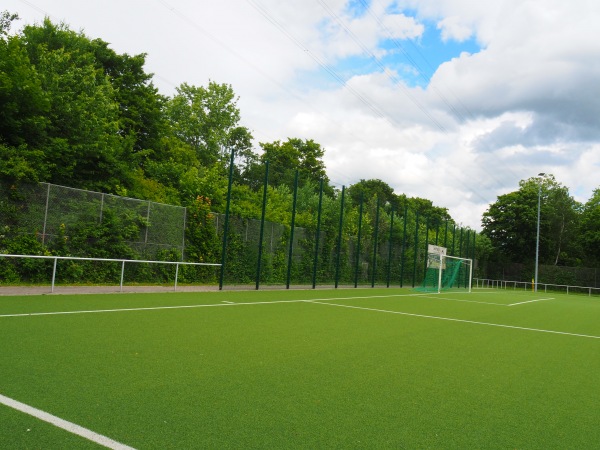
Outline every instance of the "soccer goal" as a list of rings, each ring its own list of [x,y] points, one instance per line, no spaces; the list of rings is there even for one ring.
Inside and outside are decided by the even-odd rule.
[[[427,292],[439,292],[457,288],[463,288],[470,292],[472,287],[472,259],[450,256],[446,254],[446,248],[430,245],[428,249],[427,264],[427,268],[422,285],[416,290]]]

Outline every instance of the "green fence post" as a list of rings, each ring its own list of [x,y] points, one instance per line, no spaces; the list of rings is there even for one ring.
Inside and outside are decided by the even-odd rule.
[[[263,247],[264,228],[266,211],[267,195],[268,186],[269,166],[269,161],[265,161],[265,174],[263,190],[262,208],[261,215],[260,233],[259,237],[258,258],[257,264],[256,283],[256,290],[259,289],[261,270]]]
[[[356,288],[358,285],[358,278],[360,262],[361,244],[362,223],[363,213],[363,202],[364,194],[365,193],[361,192],[360,197],[359,209],[358,228],[357,245],[355,267],[354,287]]]
[[[339,226],[338,238],[337,243],[337,252],[335,274],[335,288],[338,288],[339,282],[340,261],[341,253],[342,232],[343,226],[344,205],[345,187],[346,186],[342,186],[341,201],[340,211]]]
[[[415,228],[415,237],[414,248],[413,269],[412,286],[414,289],[416,280],[417,262],[418,244],[419,226],[419,211],[416,211]]]
[[[425,254],[424,263],[423,278],[427,277],[426,276],[427,270],[427,260],[429,240],[429,217],[427,217],[426,220],[426,229],[424,247],[424,256]]]
[[[371,287],[375,286],[376,273],[377,267],[377,259],[378,243],[379,221],[379,216],[380,202],[379,197],[377,197],[376,208],[376,214],[374,234],[373,253],[372,272],[371,283]]]
[[[222,290],[223,286],[225,268],[226,256],[228,234],[230,206],[232,185],[233,176],[234,158],[234,149],[231,150],[229,173],[227,196],[226,203],[226,207],[224,228],[221,259],[221,264],[219,282],[219,290]]]
[[[404,212],[403,229],[403,236],[401,250],[401,257],[400,280],[400,287],[403,287],[404,275],[405,258],[406,244],[407,219],[408,212],[408,208],[405,204]]]
[[[295,224],[296,208],[297,201],[298,181],[298,170],[295,171],[294,186],[293,198],[292,213],[291,223],[290,238],[289,247],[288,262],[286,284],[286,289],[289,289],[290,285],[291,274],[293,257],[293,245]]]
[[[391,287],[390,286],[391,269],[392,251],[392,245],[394,217],[394,210],[393,205],[391,210],[390,225],[390,229],[388,243],[388,255],[387,278],[387,288]]]
[[[444,247],[447,248],[448,229],[448,219],[446,219],[445,224],[444,242]]]
[[[321,224],[322,204],[324,180],[321,177],[320,183],[319,200],[318,207],[317,226],[315,244],[315,250],[313,266],[313,281],[312,286],[314,290],[316,287],[317,272],[318,260],[319,247]]]
[[[466,252],[465,256],[468,260],[470,253],[470,243],[471,241],[470,236],[471,230],[467,229],[466,242]],[[464,277],[465,279],[465,287],[469,286],[468,285],[468,279],[469,275],[467,270]]]
[[[456,256],[455,254],[455,250],[456,232],[456,223],[453,223],[452,240],[452,245],[451,256]]]

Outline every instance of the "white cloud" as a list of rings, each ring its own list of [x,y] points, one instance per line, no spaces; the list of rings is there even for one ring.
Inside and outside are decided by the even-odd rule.
[[[541,172],[552,173],[584,202],[597,186],[597,172],[600,165],[600,102],[600,3],[587,0],[502,0],[481,3],[470,0],[382,0],[370,2],[371,11],[351,12],[344,0],[231,0],[227,2],[193,2],[182,0],[81,2],[70,0],[36,0],[35,6],[76,29],[84,28],[88,36],[104,38],[118,52],[136,53],[147,52],[147,70],[156,74],[155,83],[168,95],[183,81],[200,86],[210,80],[231,84],[239,97],[243,124],[253,130],[258,142],[294,137],[311,138],[325,146],[328,175],[339,184],[348,185],[362,178],[379,178],[396,188],[397,192],[432,199],[436,205],[448,208],[456,220],[478,229],[481,213],[498,195],[518,188],[518,181]],[[427,58],[431,50],[424,45],[425,26],[440,28],[439,49],[472,37],[481,45],[481,52],[460,54],[436,68],[428,87],[413,87],[401,79],[414,70],[401,49],[390,45],[390,35],[408,45],[406,38],[414,38]],[[3,9],[19,12],[25,21],[40,20],[44,15],[23,1],[5,0]],[[348,82],[346,89],[322,67],[333,69]],[[378,56],[378,63],[369,59],[364,49]],[[385,66],[394,55],[393,67]]]

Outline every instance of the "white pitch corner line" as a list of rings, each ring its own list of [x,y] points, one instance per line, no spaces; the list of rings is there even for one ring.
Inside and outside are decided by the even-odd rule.
[[[73,423],[60,418],[41,410],[7,397],[0,394],[0,403],[49,423],[57,427],[82,437],[112,450],[135,450],[134,448],[116,441]]]

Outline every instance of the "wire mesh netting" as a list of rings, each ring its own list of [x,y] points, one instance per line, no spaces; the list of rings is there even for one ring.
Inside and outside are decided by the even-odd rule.
[[[233,215],[228,216],[227,236],[224,236],[226,215],[210,212],[210,201],[200,195],[192,206],[186,208],[41,183],[36,185],[19,185],[18,190],[2,184],[0,225],[9,239],[0,240],[0,246],[6,254],[46,254],[83,257],[224,263],[222,281],[224,286],[395,286],[416,287],[425,276],[427,245],[434,242],[448,247],[450,255],[467,256],[474,251],[474,236],[447,222],[434,223],[407,208],[398,212],[372,199],[359,207],[337,191],[328,197],[322,212],[307,194],[294,212],[302,217],[302,227]],[[91,263],[65,262],[58,272],[68,281],[89,272],[93,282],[100,282],[99,274],[104,272],[104,279],[114,279],[118,269],[107,263],[96,270]],[[170,267],[149,269],[142,263],[127,269],[125,278],[149,279],[152,271],[155,280],[170,280]],[[183,280],[190,271],[190,279],[204,278],[216,283],[217,275],[212,268],[210,274],[198,275],[199,269],[181,268]],[[39,265],[40,277],[47,277],[47,262],[26,261],[17,263],[26,266]],[[224,243],[226,253],[220,254]],[[36,270],[29,270],[30,277]]]
[[[3,201],[7,204],[0,219],[0,225],[13,234],[33,235],[45,246],[70,250],[74,256],[90,256],[135,257],[147,259],[155,259],[172,252],[183,256],[185,245],[185,224],[186,212],[185,208],[43,183],[33,185],[21,185],[10,203],[13,208],[8,208],[10,191],[10,187],[3,187]],[[119,244],[107,246],[106,243]]]

